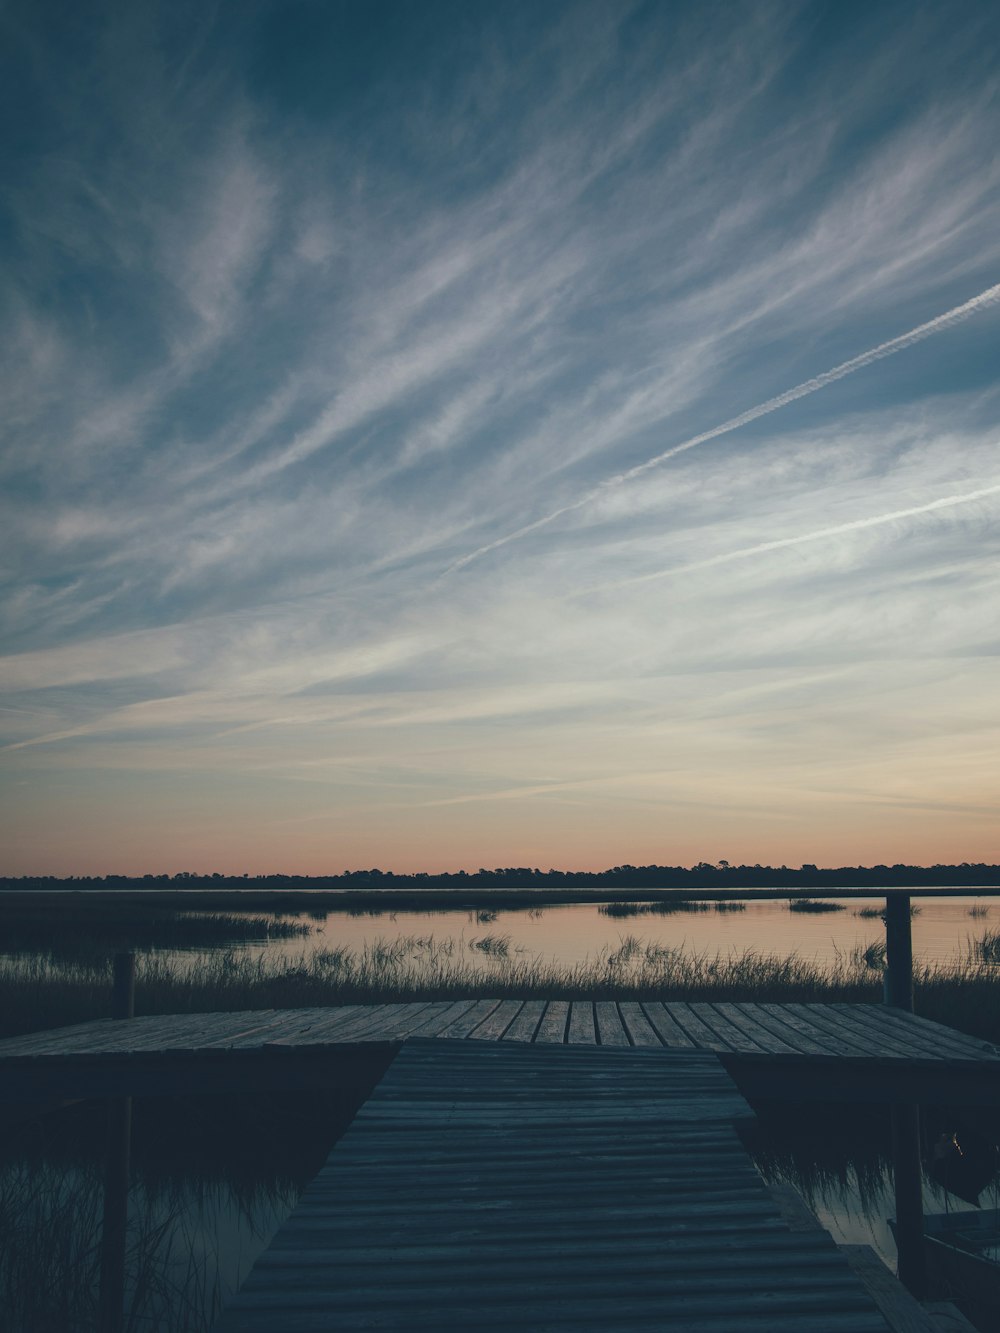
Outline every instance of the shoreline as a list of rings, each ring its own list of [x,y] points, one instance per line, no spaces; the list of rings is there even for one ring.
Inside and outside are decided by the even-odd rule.
[[[508,888],[493,886],[470,888],[302,888],[120,888],[0,889],[0,909],[66,901],[95,905],[140,905],[201,910],[269,910],[277,912],[324,907],[328,910],[370,909],[376,907],[391,910],[474,910],[484,908],[517,910],[529,907],[633,902],[644,903],[741,900],[745,901],[811,899],[883,899],[888,895],[905,894],[912,898],[959,898],[1000,897],[1000,885],[885,886],[812,887],[807,889],[740,887],[686,889],[672,888]]]

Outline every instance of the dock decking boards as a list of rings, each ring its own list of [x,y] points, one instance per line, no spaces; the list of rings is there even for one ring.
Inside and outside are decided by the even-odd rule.
[[[324,1053],[366,1048],[387,1058],[399,1042],[413,1037],[463,1040],[475,1044],[702,1051],[717,1053],[751,1096],[796,1096],[867,1100],[927,1099],[945,1074],[956,1102],[1000,1106],[1000,1056],[992,1045],[922,1018],[880,1005],[694,1002],[464,999],[245,1012],[154,1016],[125,1021],[101,1020],[0,1041],[0,1098],[27,1100],[61,1096],[155,1095],[172,1090],[171,1079],[205,1091],[272,1086],[305,1086],[325,1076]]]
[[[411,1038],[401,1051],[216,1326],[217,1333],[312,1333],[316,1330],[404,1329],[647,1330],[714,1333],[886,1333],[886,1322],[828,1235],[795,1232],[785,1223],[732,1126],[751,1113],[715,1055],[693,1052]]]
[[[915,1060],[991,1063],[1000,1071],[1000,1056],[992,1045],[923,1018],[881,1005],[604,1001],[468,1000],[137,1017],[127,1022],[102,1020],[0,1040],[0,1070],[44,1058],[283,1048],[400,1041],[408,1036],[466,1038],[478,1041],[706,1050],[721,1054]]]

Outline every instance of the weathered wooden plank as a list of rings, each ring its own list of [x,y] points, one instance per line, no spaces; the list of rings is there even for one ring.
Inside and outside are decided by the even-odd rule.
[[[599,1041],[601,1046],[612,1047],[628,1047],[630,1043],[616,1004],[608,1001],[595,1002],[594,1009]]]
[[[665,1002],[665,1007],[677,1023],[684,1028],[696,1045],[701,1049],[717,1052],[731,1052],[733,1048],[729,1041],[695,1011],[692,1005],[681,1001]]]
[[[313,1031],[321,1022],[327,1030],[327,1040],[336,1041],[335,1033],[353,1032],[361,1018],[358,1014],[331,1014],[328,1010],[325,1018],[321,1017],[322,1010],[285,1010],[278,1013],[273,1023],[248,1044],[264,1049],[295,1047],[314,1044]],[[191,1054],[197,1049],[196,1043],[191,1042]]]
[[[263,1043],[264,1034],[272,1031],[278,1023],[281,1011],[277,1010],[264,1010],[257,1016],[258,1022],[245,1023],[237,1021],[231,1021],[223,1032],[210,1040],[200,1042],[199,1049],[224,1048],[228,1049],[253,1047]]]
[[[43,1056],[139,1049],[158,1040],[161,1032],[184,1032],[196,1030],[205,1020],[205,1015],[145,1016],[129,1020],[99,1020],[74,1027],[56,1029],[20,1038],[8,1039],[0,1044],[0,1056],[13,1060],[38,1058]]]
[[[467,999],[450,1002],[441,1002],[441,1007],[433,1007],[433,1012],[428,1011],[419,1023],[404,1029],[400,1026],[397,1030],[400,1035],[426,1037],[440,1037],[452,1023],[461,1022],[473,1007],[474,1001]]]
[[[763,1053],[766,1049],[759,1041],[749,1035],[743,1026],[737,1024],[727,1015],[727,1006],[693,1001],[688,1004],[689,1010],[709,1028],[728,1044],[730,1050],[754,1054]]]
[[[923,1060],[936,1058],[935,1052],[929,1051],[927,1042],[914,1031],[887,1023],[879,1013],[860,1013],[861,1009],[874,1009],[874,1006],[849,1005],[833,1006],[841,1023],[868,1040],[871,1051],[892,1058],[902,1058]]]
[[[888,1006],[862,1006],[878,1012],[882,1022],[889,1026],[895,1026],[914,1031],[924,1043],[950,1058],[995,1062],[999,1060],[996,1045],[957,1031],[927,1018]]]
[[[836,1024],[821,1020],[821,1016],[812,1014],[807,1006],[802,1004],[768,1004],[760,1006],[769,1012],[780,1013],[784,1020],[829,1049],[831,1055],[840,1058],[854,1059],[867,1053],[862,1045],[857,1042],[845,1038]]]
[[[718,1265],[718,1256],[725,1255],[725,1263],[807,1264],[834,1248],[832,1240],[813,1220],[817,1230],[812,1234],[788,1232],[781,1226],[745,1228],[726,1232],[716,1227],[704,1232],[657,1234],[635,1228],[601,1229],[586,1236],[563,1237],[547,1234],[544,1247],[524,1245],[521,1263],[549,1265],[568,1259],[622,1263],[652,1259],[668,1267],[687,1264]],[[325,1229],[310,1234],[284,1227],[257,1261],[262,1267],[283,1263],[286,1253],[292,1262],[372,1267],[381,1270],[385,1263],[385,1248],[365,1232],[360,1239],[356,1231],[338,1233],[332,1246],[326,1243],[329,1232]],[[496,1266],[508,1271],[506,1255],[474,1241],[454,1242],[411,1242],[393,1245],[393,1263],[402,1266],[450,1265],[461,1264],[465,1272],[473,1266]]]
[[[621,1001],[618,1006],[632,1046],[642,1048],[660,1048],[663,1044],[637,1001]]]
[[[521,1270],[475,1279],[462,1272],[405,1272],[400,1279],[381,1282],[362,1272],[354,1282],[342,1271],[340,1284],[318,1266],[259,1268],[243,1287],[241,1303],[291,1307],[316,1305],[316,1298],[327,1302],[336,1294],[340,1309],[387,1311],[396,1305],[410,1310],[446,1304],[462,1294],[468,1299],[478,1291],[484,1304],[506,1306],[558,1300],[567,1295],[568,1280],[572,1280],[573,1296],[578,1300],[591,1296],[599,1300],[629,1299],[644,1293],[657,1296],[669,1308],[689,1301],[713,1312],[732,1309],[741,1298],[748,1302],[771,1299],[779,1309],[782,1298],[788,1306],[799,1307],[822,1293],[829,1302],[852,1308],[871,1308],[874,1304],[835,1248],[825,1259],[803,1269],[793,1265],[780,1275],[774,1268],[744,1267],[725,1272],[696,1268],[686,1272],[679,1268],[650,1273],[647,1266],[595,1271],[593,1265],[567,1264],[558,1268]]]
[[[786,1010],[794,1013],[812,1025],[817,1032],[821,1032],[838,1044],[840,1054],[854,1058],[859,1056],[871,1058],[872,1053],[870,1044],[840,1021],[832,1006],[824,1005],[790,1004],[784,1006]]]
[[[666,1047],[695,1048],[697,1044],[676,1021],[663,1002],[643,1002],[642,1008],[648,1020]]]
[[[569,1000],[549,1000],[535,1036],[535,1042],[564,1042],[569,1022]]]
[[[693,1315],[727,1319],[722,1328],[745,1330],[747,1316],[765,1315],[772,1320],[783,1313],[797,1316],[799,1333],[809,1333],[810,1329],[831,1333],[830,1312],[866,1314],[871,1321],[866,1327],[885,1333],[887,1326],[864,1290],[818,1285],[811,1290],[713,1291],[686,1293],[672,1290],[669,1285],[650,1282],[646,1291],[635,1292],[621,1291],[603,1300],[591,1295],[573,1298],[565,1286],[554,1290],[549,1299],[550,1311],[530,1300],[510,1295],[521,1290],[517,1282],[482,1291],[474,1287],[451,1289],[447,1301],[437,1292],[427,1304],[417,1305],[412,1299],[394,1312],[376,1299],[386,1291],[377,1292],[374,1308],[366,1309],[364,1327],[432,1328],[446,1326],[466,1329],[527,1327],[536,1330],[539,1317],[555,1323],[622,1329],[633,1316],[658,1314],[662,1324],[664,1306],[670,1308],[671,1330]],[[328,1311],[333,1293],[316,1294],[293,1289],[271,1295],[267,1290],[248,1290],[234,1301],[234,1312],[257,1309],[281,1314],[275,1326],[289,1331],[297,1326],[287,1322],[297,1310]],[[336,1295],[341,1314],[351,1315],[342,1292]],[[232,1327],[224,1317],[215,1328],[221,1333]],[[573,1289],[577,1273],[567,1275]],[[814,1316],[818,1322],[810,1324],[806,1316]]]
[[[701,1097],[689,1096],[682,1102],[665,1102],[661,1099],[632,1100],[626,1109],[617,1112],[613,1105],[580,1108],[575,1118],[588,1123],[625,1123],[636,1125],[652,1121],[721,1115],[727,1118],[738,1118],[742,1109],[740,1102],[734,1097],[730,1103],[722,1104],[712,1096]],[[386,1099],[370,1112],[373,1119],[411,1124],[418,1116],[425,1120],[446,1119],[449,1124],[503,1124],[518,1116],[517,1107],[525,1104],[500,1101],[453,1109],[447,1116],[443,1109],[451,1104],[441,1103],[439,1107],[422,1102],[418,1105],[401,1102],[396,1104]],[[565,1104],[554,1104],[549,1108],[540,1107],[522,1110],[520,1122],[561,1124],[565,1118]]]
[[[735,1322],[732,1314],[685,1315],[670,1320],[669,1333],[747,1333],[887,1333],[887,1325],[876,1311],[829,1311],[811,1318],[798,1311],[747,1312]],[[214,1326],[215,1333],[308,1333],[328,1333],[332,1330],[360,1328],[348,1315],[331,1314],[330,1309],[283,1311],[279,1320],[271,1310],[234,1309]],[[568,1314],[564,1320],[557,1309],[544,1318],[536,1317],[530,1325],[531,1333],[565,1333],[574,1328],[602,1328],[626,1329],[631,1333],[664,1333],[662,1302],[653,1299],[640,1310],[633,1305],[627,1316],[627,1324],[616,1320],[616,1311],[595,1312],[595,1320],[587,1321],[581,1313]],[[436,1327],[462,1329],[486,1327],[504,1327],[503,1321],[484,1324],[479,1307],[450,1308],[442,1312]],[[407,1328],[405,1323],[393,1322],[365,1322],[365,1328]],[[424,1326],[435,1327],[433,1320]]]
[[[790,1044],[787,1032],[778,1029],[753,1004],[741,1004],[722,1002],[714,1002],[714,1007],[738,1029],[744,1033],[760,1050],[768,1054],[797,1055],[802,1054],[801,1046]]]
[[[819,1031],[809,1018],[798,1014],[791,1005],[772,1002],[760,1002],[754,1008],[783,1030],[787,1029],[796,1034],[794,1040],[800,1043],[809,1043],[809,1055],[828,1060],[836,1060],[848,1054],[837,1038],[824,1031]],[[792,1036],[787,1039],[792,1042]]]
[[[470,1039],[481,1041],[499,1041],[521,1010],[524,1001],[512,1000],[504,1000],[474,1029],[469,1034]]]
[[[402,1039],[414,1032],[419,1032],[430,1026],[451,1007],[447,1002],[437,1001],[418,1004],[389,1004],[382,1006],[366,1006],[369,1010],[368,1016],[358,1019],[348,1031],[337,1035],[337,1043],[348,1043],[362,1041],[393,1041]]]
[[[596,1045],[597,1039],[593,1005],[592,1001],[572,1001],[570,1005],[570,1011],[567,1041],[571,1045]]]
[[[287,1031],[282,1033],[278,1044],[288,1041],[303,1045],[337,1044],[351,1044],[357,1039],[357,1035],[373,1028],[377,1031],[377,1040],[381,1035],[382,1027],[401,1006],[357,1004],[332,1007],[324,1011],[314,1011],[310,1021],[297,1033]]]
[[[436,1034],[438,1038],[464,1038],[499,1006],[499,999],[485,999],[474,1002],[470,1008],[461,1018],[455,1019],[450,1022]]]
[[[376,1029],[390,1018],[394,1007],[387,1005],[351,1005],[342,1007],[335,1020],[337,1027],[330,1035],[330,1041],[348,1043],[361,1039],[364,1034]],[[281,1037],[275,1037],[270,1044],[279,1046]],[[295,1011],[286,1011],[291,1015]]]
[[[503,1040],[529,1043],[533,1041],[546,1007],[546,1002],[542,1000],[531,1000],[524,1003],[520,1012],[503,1035]]]
[[[781,1006],[749,1003],[719,1005],[735,1023],[745,1026],[766,1049],[770,1054],[781,1055],[816,1056],[822,1058],[832,1058],[831,1051],[817,1041],[809,1025],[803,1021],[792,1024]]]

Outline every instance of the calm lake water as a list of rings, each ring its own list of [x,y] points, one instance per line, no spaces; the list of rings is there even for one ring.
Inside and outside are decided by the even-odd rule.
[[[507,940],[508,955],[519,954],[549,962],[577,963],[620,947],[623,938],[634,936],[642,945],[655,944],[703,954],[738,954],[749,950],[825,963],[885,939],[881,898],[843,900],[839,910],[814,913],[792,911],[784,900],[746,901],[745,910],[718,911],[712,903],[702,906],[707,910],[647,911],[632,916],[609,916],[595,903],[497,911],[440,910],[349,913],[332,911],[319,921],[307,913],[287,914],[281,919],[300,923],[311,931],[306,937],[270,941],[255,948],[294,959],[314,951],[346,947],[359,950],[379,940],[414,938],[453,942],[460,949],[473,949],[487,935]],[[990,930],[1000,928],[1000,900],[973,897],[916,900],[912,931],[915,958],[930,963],[957,960]]]

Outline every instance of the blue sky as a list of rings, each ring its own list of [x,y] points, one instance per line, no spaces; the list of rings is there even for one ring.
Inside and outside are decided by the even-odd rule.
[[[9,873],[423,869],[743,860],[780,863],[997,859],[999,568],[1000,11],[992,4],[423,3],[57,4],[2,4],[4,181],[0,219],[3,423],[0,603],[4,871]]]

